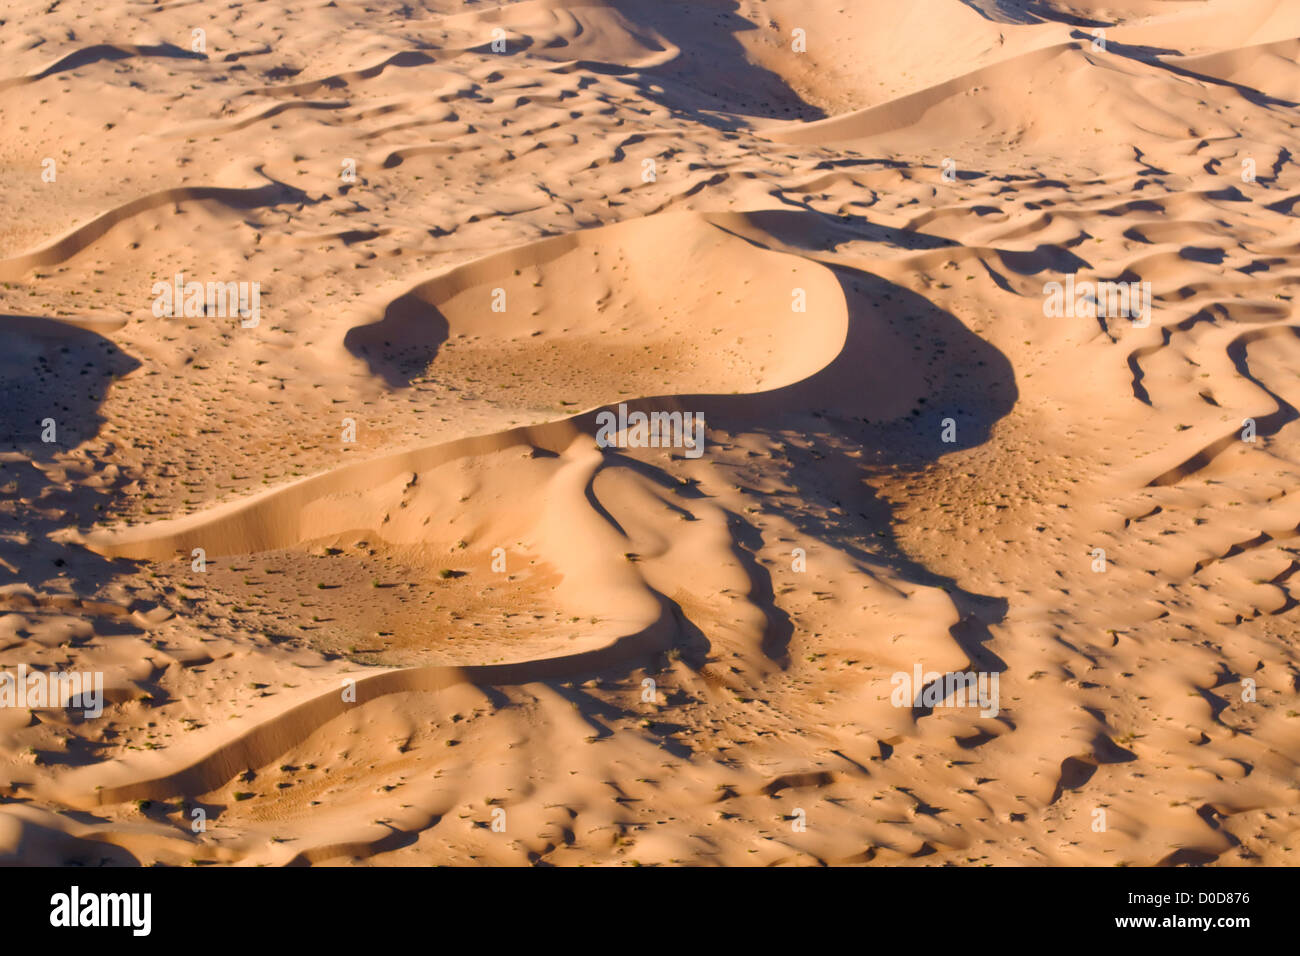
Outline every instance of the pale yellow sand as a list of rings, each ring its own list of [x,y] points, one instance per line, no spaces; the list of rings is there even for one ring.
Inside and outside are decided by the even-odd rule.
[[[137,4],[14,0],[0,36],[0,320],[4,325],[0,551],[0,666],[104,673],[106,710],[94,720],[54,707],[0,709],[0,862],[429,864],[1293,864],[1300,860],[1300,665],[1294,592],[1300,567],[1300,326],[1296,322],[1300,7],[1282,0],[911,0],[662,0]],[[595,416],[620,404],[705,414],[707,450],[598,448]],[[179,273],[196,281],[260,282],[262,318],[154,316],[152,286]],[[1151,283],[1151,321],[1044,314],[1045,283],[1076,278]],[[997,672],[1001,709],[895,707],[890,676],[922,670]]]

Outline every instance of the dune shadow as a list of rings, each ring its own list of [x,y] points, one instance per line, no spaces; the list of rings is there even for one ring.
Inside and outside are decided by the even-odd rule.
[[[415,376],[423,372],[435,359],[449,332],[449,323],[438,308],[414,292],[408,292],[389,304],[382,318],[376,322],[351,328],[344,336],[344,346],[354,356],[366,361],[372,374],[378,375],[392,388],[408,387]]]
[[[967,6],[989,21],[1008,24],[1026,25],[1056,22],[1082,27],[1108,27],[1113,23],[1088,18],[1058,10],[1043,0],[960,0]]]
[[[1185,246],[1179,250],[1179,255],[1182,259],[1193,262],[1212,265],[1222,265],[1227,257],[1226,250],[1213,247],[1205,247]]]
[[[1013,367],[1003,354],[923,296],[863,271],[835,268],[849,308],[849,327],[843,351],[826,369],[806,381],[779,391],[789,414],[769,425],[774,442],[796,432],[804,441],[800,447],[786,441],[789,469],[783,479],[800,493],[773,497],[766,504],[807,537],[848,555],[869,570],[878,568],[915,585],[940,589],[947,593],[961,617],[949,633],[976,669],[988,672],[1005,671],[1005,664],[985,646],[992,636],[988,628],[1004,619],[1009,603],[1004,597],[971,592],[910,556],[896,536],[898,522],[893,505],[875,492],[867,479],[888,472],[919,472],[947,454],[984,444],[998,421],[1011,411],[1018,397]],[[883,372],[876,348],[882,323],[905,328],[916,360],[909,373],[923,382],[925,392],[905,415],[881,413],[862,384],[872,371]],[[709,421],[726,429],[740,426],[717,414]]]
[[[958,247],[960,243],[945,237],[933,235],[916,230],[887,226],[855,213],[826,214],[806,202],[781,193],[776,197],[791,210],[763,210],[746,213],[746,218],[761,229],[794,245],[802,245],[806,248],[824,250],[842,242],[869,241],[904,250],[927,250]],[[790,241],[786,236],[803,237]]]
[[[72,449],[95,436],[103,422],[98,412],[112,382],[139,367],[139,362],[121,351],[113,341],[97,333],[63,321],[31,315],[0,315],[8,359],[0,368],[0,398],[5,412],[0,417],[0,451],[20,452],[32,460],[45,460]]]
[[[1000,351],[970,331],[962,322],[921,295],[871,273],[845,266],[826,264],[838,281],[849,314],[845,340],[841,350],[821,371],[790,385],[755,394],[681,396],[671,400],[684,409],[708,409],[711,423],[741,430],[761,418],[819,426],[824,422],[858,423],[863,446],[897,464],[923,465],[945,454],[985,442],[994,423],[1010,411],[1018,397],[1012,365]],[[863,238],[854,223],[801,212],[774,210],[746,214],[749,220],[779,242],[820,255],[840,238]],[[890,409],[892,385],[919,393],[915,403],[901,415]],[[909,365],[888,362],[882,351],[888,339],[909,345]],[[881,229],[865,238],[892,244],[896,237]],[[944,441],[942,419],[953,418],[956,434]],[[761,248],[770,248],[753,237],[731,233]],[[943,240],[920,247],[942,248]]]
[[[206,54],[183,49],[171,43],[162,42],[157,44],[126,48],[110,44],[98,44],[80,49],[69,54],[36,75],[35,78],[40,79],[60,73],[82,68],[99,62],[120,60],[135,57],[152,57],[176,59],[207,60]]]
[[[849,556],[869,571],[877,569],[914,584],[945,590],[961,617],[949,632],[975,668],[990,672],[1005,671],[1005,664],[985,646],[992,636],[988,627],[1001,621],[1009,605],[1004,597],[971,592],[912,558],[897,539],[894,507],[875,492],[867,479],[889,472],[920,472],[944,455],[986,443],[996,423],[1013,409],[1018,396],[1013,367],[999,350],[970,331],[956,317],[910,290],[858,269],[831,266],[848,305],[848,325],[842,350],[827,366],[800,382],[759,394],[666,396],[638,403],[638,407],[704,412],[711,436],[766,433],[774,446],[784,447],[785,460],[775,458],[775,482],[798,493],[760,495],[764,510],[778,514],[805,537]],[[768,620],[762,649],[767,656],[785,666],[794,624],[775,598],[770,570],[751,557],[767,546],[761,529],[746,516],[730,513],[729,529],[751,583],[750,598]],[[792,246],[802,239],[814,246],[824,239],[805,214],[776,212],[750,217]],[[618,462],[667,485],[673,480],[659,467],[620,456]],[[896,389],[907,389],[909,407],[900,409]],[[911,352],[910,361],[899,360],[900,341]]]
[[[972,662],[987,671],[1001,671],[1005,666],[983,646],[990,638],[988,626],[1001,620],[1008,606],[1004,598],[970,592],[911,558],[896,539],[894,506],[876,494],[866,479],[886,472],[922,471],[944,455],[984,444],[998,421],[1011,411],[1018,397],[1013,367],[1003,354],[923,296],[874,275],[843,267],[833,268],[848,303],[849,325],[843,351],[823,370],[810,378],[763,397],[771,418],[760,426],[787,445],[788,472],[783,479],[800,494],[774,496],[765,503],[808,537],[845,553],[869,568],[881,567],[906,581],[947,591],[963,618],[951,633]],[[903,415],[879,408],[881,392],[864,387],[871,374],[886,374],[878,347],[883,326],[892,325],[912,343],[914,363],[899,380],[916,379],[923,393]],[[727,431],[755,430],[753,407],[743,410],[744,396],[713,403],[708,425]],[[787,440],[793,432],[804,440],[798,447]]]
[[[611,0],[611,5],[631,22],[650,27],[681,50],[679,55],[667,63],[629,74],[624,81],[635,86],[639,95],[693,121],[724,131],[742,130],[748,125],[731,114],[809,121],[827,118],[824,110],[803,100],[780,75],[752,62],[735,35],[760,29],[755,23],[736,13],[740,5],[734,0],[708,4],[667,3],[656,0]],[[781,37],[788,50],[791,37]]]
[[[70,52],[51,65],[37,73],[0,80],[0,90],[33,83],[43,79],[103,62],[110,62],[139,57],[148,58],[187,59],[204,61],[208,59],[206,54],[185,50],[166,41],[155,45],[132,46],[121,46],[109,43],[96,44]]]
[[[1225,78],[1219,77],[1183,66],[1164,57],[1184,57],[1183,53],[1176,49],[1124,43],[1107,39],[1106,52],[1162,70],[1170,74],[1199,83],[1231,89],[1252,104],[1266,109],[1280,107],[1290,110],[1300,104],[1288,99],[1273,96],[1253,87]],[[1079,39],[1090,39],[1076,32],[1075,37]]]
[[[94,488],[69,488],[60,475],[67,455],[96,436],[104,421],[99,411],[112,383],[141,365],[104,335],[66,322],[32,315],[1,315],[0,322],[8,357],[0,367],[0,400],[5,413],[0,418],[0,509],[23,534],[0,536],[0,584],[23,584],[32,588],[35,597],[8,596],[8,608],[18,611],[48,606],[96,616],[96,633],[102,636],[139,631],[122,608],[116,616],[79,608],[75,601],[91,597],[119,575],[134,570],[134,562],[108,559],[78,545],[58,540],[58,533],[70,527],[87,527],[111,511],[129,477],[102,475]],[[102,457],[112,457],[112,442]],[[75,596],[68,605],[67,593]]]

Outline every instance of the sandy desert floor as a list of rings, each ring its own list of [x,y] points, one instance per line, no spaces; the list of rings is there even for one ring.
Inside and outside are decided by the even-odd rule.
[[[0,670],[103,674],[104,712],[96,718],[58,701],[0,708],[0,862],[24,864],[302,865],[531,864],[1271,865],[1300,863],[1300,326],[1300,5],[1284,0],[322,0],[230,3],[10,0],[0,20],[0,324]],[[704,451],[601,446],[596,416],[619,406],[704,414]],[[1046,307],[1050,282],[1150,283],[1149,321]],[[259,284],[260,314],[155,314],[156,288],[185,281]],[[896,702],[894,674],[996,674],[998,708]]]

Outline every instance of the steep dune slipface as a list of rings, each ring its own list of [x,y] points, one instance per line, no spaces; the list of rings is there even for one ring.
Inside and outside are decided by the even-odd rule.
[[[0,709],[0,856],[5,862],[106,864],[1291,864],[1297,853],[1297,535],[1300,529],[1295,132],[1300,11],[1281,0],[928,0],[827,5],[777,0],[351,4],[121,9],[18,1],[1,43],[0,114],[13,187],[0,194],[4,418],[0,478],[0,666],[102,674],[103,712],[92,716],[55,699]],[[221,309],[155,311],[153,288],[179,274],[200,282],[260,283],[259,321]],[[701,427],[657,444],[635,441],[637,413]],[[1136,315],[1111,311],[1104,283],[1135,288]]]

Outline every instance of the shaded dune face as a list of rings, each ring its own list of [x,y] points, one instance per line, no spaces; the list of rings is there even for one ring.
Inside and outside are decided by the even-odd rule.
[[[0,381],[0,399],[6,412],[0,420],[0,451],[7,453],[19,452],[29,458],[46,459],[60,449],[75,447],[95,435],[102,420],[99,415],[100,406],[111,383],[140,366],[103,333],[110,331],[115,323],[85,323],[86,327],[57,319],[28,315],[0,315],[0,329],[4,334],[7,358]]]
[[[17,2],[1,51],[0,118],[12,128],[10,186],[0,197],[0,665],[101,672],[105,713],[92,719],[68,707],[0,708],[0,861],[57,864],[1178,864],[1295,863],[1297,820],[1298,378],[1295,105],[1300,98],[1300,11],[1275,0],[874,0],[827,6],[792,0],[526,0],[479,8],[452,1],[206,9],[206,51],[190,51],[193,7],[154,10],[145,35],[117,11]],[[178,273],[200,282],[260,282],[261,322],[220,314],[154,316],[148,291]],[[1045,305],[1047,287],[1067,280],[1145,285],[1149,321]],[[610,444],[601,423],[622,413],[700,415],[705,447]],[[998,681],[989,708],[925,694],[955,672]]]
[[[111,470],[97,475],[92,493],[77,495],[72,489],[96,470],[88,461],[68,461],[67,452],[93,439],[104,423],[101,406],[114,383],[140,369],[140,362],[110,338],[120,323],[84,317],[57,318],[29,315],[0,315],[6,355],[0,386],[0,496],[7,524],[0,542],[0,586],[6,590],[0,608],[67,609],[74,615],[60,622],[63,634],[88,632],[84,621],[75,620],[76,611],[95,604],[94,596],[125,569],[60,538],[69,525],[89,525],[99,512],[119,499],[125,479]],[[44,596],[30,584],[35,576],[55,578],[70,593]],[[121,619],[103,625],[104,633],[137,630]],[[23,631],[23,623],[15,616],[9,616],[11,630]]]

